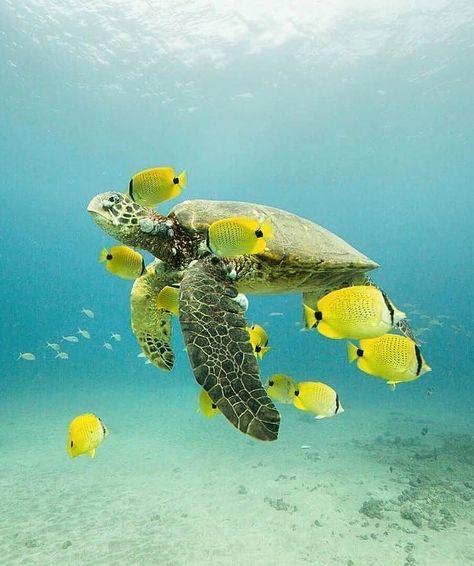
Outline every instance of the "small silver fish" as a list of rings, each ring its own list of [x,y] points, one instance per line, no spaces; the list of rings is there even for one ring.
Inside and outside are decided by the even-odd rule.
[[[48,341],[46,347],[48,347],[55,351],[59,351],[60,349],[60,345],[56,343],[50,343]]]
[[[74,343],[80,342],[77,336],[69,335],[71,336],[63,336],[62,339],[69,342]]]
[[[69,357],[68,353],[61,351],[60,353],[59,351],[55,357],[56,358],[65,359],[69,359]]]
[[[18,360],[22,359],[28,361],[35,361],[36,359],[35,355],[32,353],[26,352],[28,353],[21,353],[20,351],[19,357],[16,359]]]
[[[121,335],[117,333],[112,332],[111,334],[111,338],[112,338],[117,341],[121,341],[122,339]]]
[[[89,331],[85,330],[81,330],[79,327],[77,334],[79,334],[83,337],[87,339],[91,339],[89,338],[91,337]]]
[[[109,342],[105,342],[102,346],[108,350],[113,350],[113,347],[112,346]]]
[[[95,317],[94,312],[90,309],[86,308],[82,308],[81,313],[82,313],[89,318],[92,319]]]

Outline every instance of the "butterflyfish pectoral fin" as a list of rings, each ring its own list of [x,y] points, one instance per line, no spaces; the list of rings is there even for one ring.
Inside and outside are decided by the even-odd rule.
[[[95,458],[96,449],[95,451],[95,449],[91,449],[88,453],[89,457],[93,459],[94,458]]]
[[[326,322],[322,319],[317,325],[317,330],[324,336],[328,338],[335,339],[340,339],[345,337],[343,336],[334,329]]]
[[[259,254],[264,252],[266,248],[266,242],[264,238],[260,238],[256,240],[254,245],[249,253],[250,255]]]
[[[316,415],[315,418],[315,420],[318,420],[326,418],[326,415]]]
[[[303,404],[297,395],[296,394],[293,398],[293,403],[296,408],[303,411],[307,411],[308,410]]]
[[[390,391],[395,391],[396,387],[396,383],[392,382],[387,382],[388,386]]]

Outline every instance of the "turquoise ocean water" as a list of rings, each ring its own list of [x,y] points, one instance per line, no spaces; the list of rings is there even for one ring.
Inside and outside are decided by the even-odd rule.
[[[473,4],[465,0],[444,1],[214,2],[157,1],[57,2],[5,0],[0,7],[1,68],[0,79],[1,230],[0,469],[0,562],[7,564],[465,564],[474,561],[472,405],[473,401],[473,164]],[[432,372],[392,392],[347,363],[344,344],[300,331],[300,296],[250,297],[249,319],[267,326],[272,350],[262,363],[262,378],[280,371],[301,379],[324,380],[338,390],[346,413],[317,423],[284,406],[280,440],[270,445],[255,445],[221,419],[206,420],[195,413],[197,392],[178,325],[174,325],[176,364],[170,376],[144,363],[131,330],[128,304],[131,283],[112,276],[96,261],[101,248],[113,243],[92,221],[85,209],[93,195],[111,189],[125,192],[131,175],[140,169],[166,164],[188,172],[189,184],[178,200],[198,198],[250,201],[285,209],[325,226],[381,265],[372,276],[410,318]],[[94,461],[67,459],[65,444],[68,421],[86,410],[98,413],[112,430]],[[57,360],[45,344],[86,327],[93,337],[65,347],[70,360]],[[113,331],[123,336],[110,352],[102,346]],[[325,482],[314,484],[314,506],[306,482],[324,474]],[[17,361],[19,352],[34,352],[36,362]],[[94,321],[80,313],[83,306],[94,310]],[[299,445],[310,445],[313,457],[306,456]],[[361,492],[360,481],[373,482]]]

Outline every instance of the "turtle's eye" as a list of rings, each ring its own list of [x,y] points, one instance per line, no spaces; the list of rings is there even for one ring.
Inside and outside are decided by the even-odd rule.
[[[119,202],[121,197],[118,193],[113,193],[111,196],[106,199],[103,200],[102,203],[103,208],[111,208],[111,207]]]

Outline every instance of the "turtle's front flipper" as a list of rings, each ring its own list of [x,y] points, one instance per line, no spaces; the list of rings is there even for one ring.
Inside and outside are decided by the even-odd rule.
[[[188,354],[196,380],[209,394],[212,400],[229,421],[242,432],[261,440],[275,440],[278,434],[280,415],[263,388],[259,378],[259,368],[250,343],[242,308],[234,299],[238,294],[221,261],[208,257],[191,264],[184,274],[180,289],[180,321]]]
[[[171,313],[157,308],[156,301],[157,296],[163,287],[176,281],[176,272],[172,273],[158,260],[146,268],[147,272],[136,280],[132,288],[130,300],[132,329],[145,355],[153,364],[161,369],[168,371],[172,369],[174,362],[174,356],[171,345]]]

